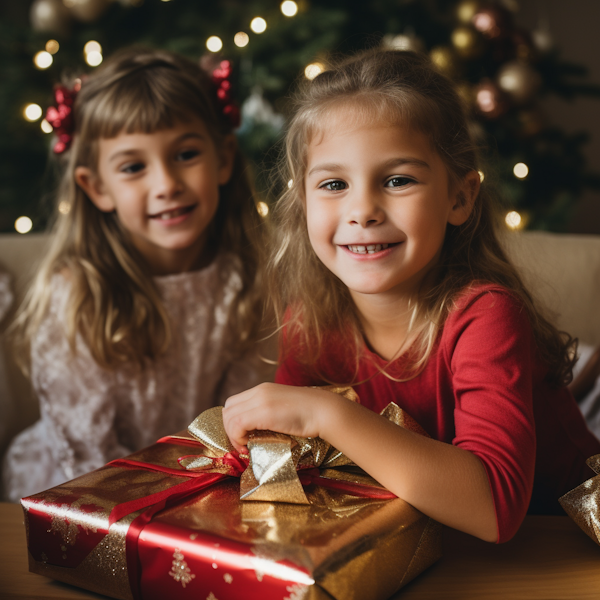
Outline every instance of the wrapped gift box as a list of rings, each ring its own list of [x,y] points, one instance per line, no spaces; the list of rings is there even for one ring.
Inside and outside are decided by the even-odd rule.
[[[150,447],[69,482],[22,500],[28,539],[30,571],[123,600],[165,598],[221,600],[310,599],[365,600],[386,599],[441,556],[440,526],[399,498],[384,499],[380,488],[367,485],[365,494],[343,488],[345,480],[370,482],[347,466],[340,476],[331,480],[326,469],[304,489],[308,504],[240,500],[240,479],[228,475],[222,465],[210,472],[187,471],[180,465],[205,448],[196,441],[182,437],[163,438]]]

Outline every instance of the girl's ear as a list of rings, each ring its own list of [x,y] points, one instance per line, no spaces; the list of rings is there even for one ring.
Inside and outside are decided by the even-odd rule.
[[[453,225],[459,226],[466,222],[471,213],[474,204],[479,192],[480,186],[480,177],[478,171],[471,171],[466,174],[456,191],[455,198],[455,203],[452,207],[448,218],[448,222]]]
[[[76,183],[84,192],[98,209],[104,212],[113,212],[116,208],[113,200],[111,196],[105,192],[101,180],[89,167],[80,166],[75,169],[74,175]]]
[[[232,174],[236,151],[237,151],[237,143],[235,135],[231,134],[226,136],[220,149],[219,156],[220,162],[218,176],[218,181],[219,185],[225,185],[230,179]]]

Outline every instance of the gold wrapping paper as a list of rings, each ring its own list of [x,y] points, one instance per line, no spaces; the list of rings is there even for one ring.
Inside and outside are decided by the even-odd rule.
[[[559,502],[565,511],[590,538],[600,545],[600,454],[590,457],[586,462],[588,465],[597,475],[586,481],[566,494],[559,498]]]

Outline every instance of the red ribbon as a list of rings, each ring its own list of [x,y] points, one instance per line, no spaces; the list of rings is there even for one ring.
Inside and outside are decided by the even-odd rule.
[[[126,557],[131,591],[135,600],[141,600],[140,584],[141,580],[141,567],[138,550],[139,537],[143,529],[159,511],[168,508],[230,476],[225,474],[203,472],[165,467],[159,465],[126,459],[111,460],[106,466],[148,470],[178,477],[184,477],[185,481],[159,492],[117,505],[112,510],[109,516],[109,527],[124,517],[140,510],[144,511],[133,520],[126,533]],[[303,468],[298,473],[302,485],[316,484],[326,488],[342,491],[356,496],[383,500],[397,498],[394,494],[383,488],[322,477],[318,468]],[[240,476],[248,464],[248,459],[243,459],[236,453],[227,453],[222,457],[212,459],[220,465],[226,465],[230,467],[231,476]],[[205,447],[201,443],[195,440],[165,437],[156,442]]]

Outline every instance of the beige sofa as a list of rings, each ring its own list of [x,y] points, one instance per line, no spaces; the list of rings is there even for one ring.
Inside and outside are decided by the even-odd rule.
[[[505,244],[512,258],[522,270],[525,279],[535,296],[554,312],[557,325],[589,345],[600,345],[600,236],[563,235],[533,232],[507,234]],[[9,349],[0,347],[0,454],[4,450],[12,436],[36,420],[39,414],[36,402],[25,379],[15,365]],[[13,278],[13,286],[17,297],[21,296],[47,243],[47,235],[0,235],[0,272],[9,272]]]

